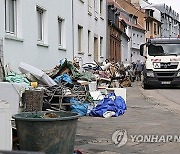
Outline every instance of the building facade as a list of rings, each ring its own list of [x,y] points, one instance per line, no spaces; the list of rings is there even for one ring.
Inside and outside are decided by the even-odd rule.
[[[134,26],[133,25],[132,30],[131,32],[130,31],[128,32],[133,33],[132,34],[131,50],[131,61],[133,62],[137,62],[137,60],[141,60],[139,61],[144,62],[144,58],[141,56],[140,55],[140,45],[144,43],[145,41],[145,30],[142,28],[138,26]],[[131,27],[130,25],[129,29]]]
[[[146,28],[146,36],[145,34],[146,42],[151,36],[154,37],[160,37],[161,35],[161,21],[155,18],[154,17],[154,9],[148,8],[150,9],[145,9],[146,15],[146,22],[145,26],[146,24],[145,30]]]
[[[73,23],[74,29],[73,27],[74,33],[74,37],[73,35],[74,41],[74,57],[78,59],[80,63],[93,62],[94,60],[98,62],[103,62],[106,57],[107,46],[106,45],[107,38],[106,32],[107,34],[107,25],[106,4],[106,0],[73,0]]]
[[[139,9],[141,8],[142,9],[145,11],[145,24],[144,29],[146,30],[145,37],[146,40],[145,41],[151,37],[160,37],[161,35],[161,12],[153,5],[146,0],[131,0],[131,3],[136,7]]]
[[[144,27],[145,25],[144,21],[145,17],[145,12],[142,10],[140,10],[133,5],[132,5],[130,1],[122,0],[108,0],[110,4],[111,3],[115,3],[115,5],[120,11],[120,16],[127,25],[126,32],[127,36],[131,39],[125,38],[127,39],[123,38],[123,44],[125,44],[127,44],[125,40],[129,41],[128,44],[128,46],[124,47],[124,45],[123,46],[123,55],[124,59],[123,61],[127,63],[135,62],[138,60],[144,61],[143,60],[143,59],[140,55],[140,44],[144,43],[145,41],[145,31]]]
[[[0,2],[0,6],[2,6],[0,10],[0,37],[3,41],[3,54],[4,64],[10,64],[10,67],[16,71],[18,71],[18,67],[20,62],[25,62],[38,68],[43,69],[48,69],[53,67],[58,64],[60,59],[64,58],[71,59],[73,58],[72,33],[72,2],[65,0],[55,0],[51,1],[35,0],[26,1],[22,0],[4,0]]]
[[[122,56],[121,49],[121,35],[122,33],[119,27],[119,17],[120,13],[117,9],[113,4],[109,4],[108,7],[108,59],[111,61],[120,62],[121,60],[121,54]]]
[[[76,58],[83,63],[96,61],[99,62],[103,61],[106,57],[107,24],[106,7],[106,0],[59,0],[48,1],[38,0],[32,0],[28,1],[20,0],[4,0],[0,2],[0,6],[3,6],[0,12],[0,38],[3,42],[3,58],[4,64],[9,64],[11,68],[18,72],[19,62],[24,62],[41,69],[49,69],[58,64],[60,59],[66,58],[69,60]]]
[[[165,4],[159,4],[155,6],[161,13],[161,23],[162,21],[161,30],[161,37],[177,37],[180,33],[180,29],[179,14],[172,9],[170,5],[170,7]]]
[[[121,36],[121,62],[123,63],[127,63],[128,61],[128,50],[126,50],[130,47],[129,45],[130,39],[127,34],[126,32],[127,32],[128,25],[125,20],[120,17],[119,20],[119,27],[122,33]]]

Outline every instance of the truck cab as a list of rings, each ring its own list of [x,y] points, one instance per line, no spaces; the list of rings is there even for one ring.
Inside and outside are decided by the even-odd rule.
[[[180,86],[180,38],[150,38],[146,43],[141,45],[140,48],[140,55],[145,57],[145,66],[143,72],[143,78],[142,85],[144,89],[147,89],[152,87],[161,86]]]

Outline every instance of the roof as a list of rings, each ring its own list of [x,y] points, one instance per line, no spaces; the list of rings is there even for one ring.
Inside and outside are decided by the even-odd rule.
[[[140,30],[145,31],[144,27],[143,27],[139,24],[138,23],[136,24],[131,23],[129,20],[129,19],[126,18],[120,14],[120,16],[124,21],[127,25],[132,26],[132,28],[135,28]],[[113,3],[112,1],[110,2],[109,0],[108,4],[113,5],[118,8],[123,10],[129,14],[129,15],[133,16],[133,14],[132,13],[125,10],[117,3],[116,4],[113,0]],[[133,5],[131,6],[133,7],[137,10],[138,10],[134,5],[128,3],[129,5]],[[138,12],[143,13],[144,14],[143,10],[139,10]],[[133,17],[137,17],[137,18],[139,17],[135,16]]]
[[[119,16],[121,17],[120,20],[122,20],[123,19],[126,23],[128,25],[141,30],[145,31],[145,29],[139,24],[135,24],[131,23],[128,19],[121,15]]]

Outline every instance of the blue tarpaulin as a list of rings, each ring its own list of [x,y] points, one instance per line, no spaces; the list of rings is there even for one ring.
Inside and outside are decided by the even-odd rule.
[[[121,96],[116,96],[115,93],[109,93],[109,94],[105,96],[103,100],[99,101],[96,107],[91,110],[90,115],[90,116],[94,116],[103,117],[103,115],[105,112],[109,111],[116,112],[114,113],[116,114],[112,115],[116,117],[121,115],[125,113],[125,110],[127,110],[126,104],[124,100]]]
[[[63,81],[67,83],[68,83],[72,84],[72,80],[70,76],[66,74],[62,74],[64,75],[58,76],[53,80],[57,83],[61,83]]]
[[[73,98],[69,101],[73,104],[69,107],[71,107],[71,111],[77,113],[82,116],[86,115],[88,110],[88,103],[86,102],[83,103]]]

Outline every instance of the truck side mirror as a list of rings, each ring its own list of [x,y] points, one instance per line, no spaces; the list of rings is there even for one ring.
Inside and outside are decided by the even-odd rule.
[[[144,45],[146,44],[141,44],[140,47],[140,55],[143,56],[144,50]]]

